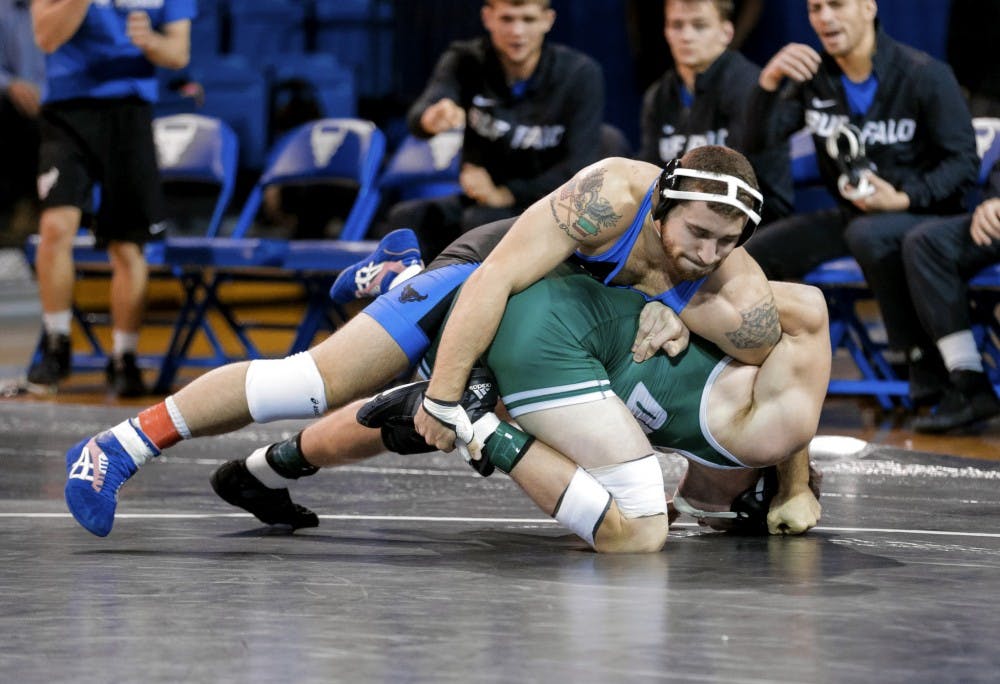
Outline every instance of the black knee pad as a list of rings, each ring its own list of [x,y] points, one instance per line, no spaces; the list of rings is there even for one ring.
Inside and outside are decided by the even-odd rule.
[[[373,397],[358,411],[357,420],[363,426],[381,428],[383,443],[387,449],[402,454],[426,453],[436,451],[434,447],[428,445],[414,428],[413,419],[422,402],[429,381],[419,381],[389,389]],[[494,409],[499,397],[496,381],[489,370],[483,367],[475,367],[470,374],[466,389],[459,401],[472,423]]]

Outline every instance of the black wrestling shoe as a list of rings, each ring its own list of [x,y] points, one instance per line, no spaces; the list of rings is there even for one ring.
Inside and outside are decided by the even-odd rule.
[[[288,488],[272,489],[267,487],[251,474],[247,468],[244,460],[234,460],[225,463],[213,472],[210,480],[213,490],[224,500],[251,513],[258,519],[268,525],[285,525],[295,529],[317,527],[319,523],[318,516],[310,510],[291,501]]]
[[[44,333],[42,343],[42,354],[40,359],[31,365],[27,374],[27,379],[29,383],[42,386],[53,386],[70,375],[71,367],[71,348],[69,335]]]
[[[964,427],[1000,415],[1000,402],[987,376],[983,373],[965,370],[959,370],[951,372],[951,387],[946,391],[944,398],[931,414],[914,419],[912,426],[915,431],[923,433],[937,434]]]
[[[907,375],[909,386],[909,397],[915,408],[933,406],[942,400],[949,386],[949,374],[936,350],[921,350],[916,348],[910,351],[910,360],[908,364]]]
[[[141,372],[138,367],[135,352],[126,352],[119,358],[110,359],[105,368],[107,382],[117,396],[125,398],[145,396],[148,392],[143,380]]]

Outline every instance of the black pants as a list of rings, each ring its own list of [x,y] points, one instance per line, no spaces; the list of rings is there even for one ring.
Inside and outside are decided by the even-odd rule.
[[[458,236],[476,227],[518,215],[524,210],[520,207],[491,208],[477,204],[468,198],[460,195],[453,195],[437,198],[412,200],[401,202],[391,208],[387,219],[388,229],[411,228],[418,236],[424,261],[428,263]]]
[[[808,272],[825,261],[851,255],[857,260],[878,303],[891,347],[900,351],[916,347],[931,349],[934,341],[920,324],[910,293],[903,264],[902,247],[905,236],[920,223],[934,217],[903,212],[858,214],[841,207],[808,214],[792,216],[763,227],[746,245],[748,252],[758,261],[769,278],[781,280],[799,280]]]
[[[967,281],[983,268],[1000,261],[1000,241],[994,241],[986,247],[975,245],[970,235],[971,214],[933,219],[921,223],[905,236],[903,253],[906,275],[913,302],[921,323],[932,339],[936,341],[950,334],[969,329],[970,325],[967,292]]]

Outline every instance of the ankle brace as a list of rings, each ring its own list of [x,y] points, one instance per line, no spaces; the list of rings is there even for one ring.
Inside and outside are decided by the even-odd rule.
[[[301,431],[293,437],[274,444],[267,450],[265,457],[268,464],[277,474],[286,479],[297,479],[303,476],[311,476],[320,470],[308,462],[301,452]]]
[[[535,438],[505,422],[500,421],[494,431],[485,439],[483,447],[483,455],[497,468],[509,474],[530,447]]]

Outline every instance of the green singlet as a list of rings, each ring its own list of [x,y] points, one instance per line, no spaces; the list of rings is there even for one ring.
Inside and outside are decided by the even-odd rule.
[[[730,359],[711,343],[692,335],[688,349],[673,360],[662,352],[642,363],[632,361],[631,347],[637,331],[639,315],[645,303],[641,295],[626,289],[606,287],[584,274],[541,280],[509,300],[502,322],[488,353],[487,363],[496,376],[504,403],[513,417],[549,408],[596,401],[617,394],[646,431],[652,445],[680,453],[713,468],[741,468],[745,466],[716,442],[708,430],[704,408],[711,385]]]

